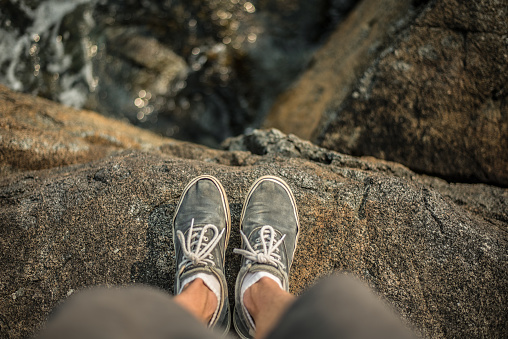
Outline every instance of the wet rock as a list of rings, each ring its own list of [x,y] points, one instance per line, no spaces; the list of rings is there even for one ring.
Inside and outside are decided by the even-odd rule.
[[[415,2],[420,5],[402,21],[393,20],[391,24],[380,28],[386,30],[387,40],[366,40],[367,46],[360,45],[354,50],[360,60],[369,60],[360,67],[349,67],[348,59],[333,59],[334,46],[341,46],[348,36],[348,25],[340,26],[328,44],[317,56],[316,63],[301,79],[296,87],[281,98],[273,116],[280,115],[280,129],[296,133],[313,140],[327,148],[354,155],[369,155],[402,163],[419,172],[436,175],[452,181],[491,183],[505,187],[508,183],[507,171],[508,165],[508,125],[506,84],[508,79],[507,21],[502,19],[506,3],[494,1],[463,2],[439,0],[428,2]],[[285,116],[291,116],[291,107],[303,107],[302,112],[312,112],[309,119],[285,125]],[[374,11],[375,20],[370,23],[383,22],[383,6]],[[368,16],[354,26],[368,25]],[[357,11],[374,2],[364,1]]]
[[[101,35],[99,39],[106,48],[98,53],[102,54],[93,61],[94,74],[102,74],[96,91],[89,94],[86,106],[90,109],[120,118],[126,118],[133,122],[146,123],[146,125],[157,123],[159,112],[164,109],[165,101],[161,98],[169,98],[173,92],[178,91],[177,87],[182,85],[189,74],[189,68],[185,60],[155,38],[141,35],[138,31],[128,27],[106,27],[101,30]],[[161,133],[167,127],[161,124],[160,129]]]
[[[107,38],[108,43],[111,47],[112,53],[117,53],[122,58],[126,58],[132,63],[139,65],[142,68],[140,72],[132,75],[134,79],[129,82],[133,87],[134,91],[146,90],[158,94],[164,94],[171,90],[173,85],[179,80],[183,80],[187,75],[187,65],[185,60],[163,45],[159,43],[156,39],[134,34],[130,35],[126,34],[125,30],[116,30],[112,29],[108,31]]]
[[[226,274],[229,288],[232,293],[241,258],[231,252],[240,245],[238,227],[243,200],[251,183],[261,175],[277,175],[285,179],[293,189],[299,209],[301,232],[290,279],[292,293],[299,294],[320,277],[337,270],[350,270],[388,300],[416,330],[428,337],[502,337],[506,330],[508,239],[507,190],[486,185],[456,185],[414,173],[402,165],[368,157],[357,158],[324,149],[293,136],[287,136],[275,130],[254,132],[225,142],[225,151],[155,137],[149,138],[137,128],[126,127],[122,130],[125,140],[139,140],[141,133],[146,143],[144,150],[118,150],[105,157],[97,151],[77,164],[38,170],[37,164],[29,171],[14,170],[0,179],[0,283],[2,294],[0,301],[0,333],[7,338],[27,337],[41,325],[52,308],[68,296],[86,287],[100,285],[147,283],[172,292],[175,273],[171,224],[178,199],[187,182],[194,176],[206,173],[216,176],[224,185],[230,202],[233,230],[226,255],[228,263]],[[38,116],[26,110],[25,135],[37,140],[46,134],[37,122]],[[68,123],[77,111],[60,106],[58,120],[66,122],[58,128],[63,135],[72,135],[78,123]],[[123,123],[103,118],[102,125],[119,129]],[[23,105],[12,105],[7,112],[22,115]],[[80,116],[87,126],[86,116],[95,114],[83,111]],[[2,140],[9,130],[2,124]],[[56,154],[46,153],[49,159],[58,158]],[[51,111],[38,99],[41,108]],[[46,127],[48,136],[55,132]]]
[[[215,146],[228,137],[242,133],[247,129],[259,126],[277,94],[286,88],[308,63],[314,50],[320,45],[324,38],[355,4],[356,0],[322,0],[309,2],[304,0],[250,1],[244,0],[169,1],[121,0],[67,0],[64,5],[60,0],[27,1],[4,0],[2,4],[7,10],[0,12],[0,82],[14,89],[32,93],[79,108],[91,109],[106,115],[129,119],[132,123],[168,136]]]

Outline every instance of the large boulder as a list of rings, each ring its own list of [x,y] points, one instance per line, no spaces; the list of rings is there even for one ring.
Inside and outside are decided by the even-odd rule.
[[[404,164],[418,172],[436,175],[454,181],[491,183],[503,186],[508,185],[508,123],[507,104],[508,60],[506,1],[464,1],[444,0],[409,2],[400,2],[399,16],[386,16],[388,0],[381,2],[365,0],[344,24],[339,27],[329,42],[316,56],[315,64],[300,79],[293,89],[281,97],[272,112],[267,124],[312,140],[327,148],[354,155],[370,155]],[[294,121],[305,114],[310,115],[299,122]],[[360,15],[369,8],[373,10],[369,15]],[[295,112],[296,118],[284,119]],[[353,20],[355,30],[347,24]],[[345,51],[335,53],[343,47]]]
[[[109,119],[92,111],[75,110],[44,99],[21,94],[0,85],[0,174],[4,175],[25,170],[35,170],[91,161],[123,149],[151,149],[169,140],[117,120]]]
[[[337,28],[328,40],[326,44],[315,53],[311,65],[289,89],[280,95],[273,105],[265,121],[263,126],[276,128],[286,133],[291,133],[308,140],[312,139],[326,109],[334,103],[339,103],[345,100],[351,93],[355,84],[369,66],[375,61],[379,54],[394,37],[402,26],[415,16],[416,11],[411,0],[363,0],[357,6]]]
[[[301,235],[290,278],[292,293],[299,294],[318,278],[340,270],[348,270],[358,276],[389,301],[415,330],[428,337],[501,337],[507,332],[508,228],[507,189],[483,185],[449,184],[442,180],[416,174],[402,165],[372,158],[357,158],[324,149],[291,135],[287,136],[276,130],[260,131],[226,141],[224,150],[213,150],[202,146],[162,139],[142,149],[115,150],[76,160],[70,165],[55,161],[53,166],[15,169],[0,178],[0,291],[0,338],[19,338],[29,336],[41,325],[52,308],[71,294],[90,286],[138,283],[144,283],[159,287],[171,293],[174,281],[174,250],[172,240],[172,218],[179,196],[187,182],[196,175],[207,173],[215,176],[223,183],[228,194],[232,216],[233,232],[226,256],[228,263],[226,274],[231,296],[241,259],[231,251],[240,245],[238,226],[243,200],[250,185],[257,177],[268,174],[278,175],[287,181],[295,193],[301,222]],[[35,140],[46,132],[35,123],[49,108],[27,115],[25,132]],[[84,121],[95,114],[58,107],[62,121],[78,117]],[[124,138],[135,139],[140,131],[133,128]],[[104,119],[102,123],[119,127],[122,123]],[[11,132],[1,125],[2,139]],[[67,133],[67,124],[60,124],[60,133]],[[30,112],[30,107],[12,106],[19,109]],[[10,144],[0,144],[3,154]]]

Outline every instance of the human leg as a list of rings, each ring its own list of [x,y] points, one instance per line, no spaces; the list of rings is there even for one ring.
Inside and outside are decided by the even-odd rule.
[[[242,237],[242,249],[235,249],[235,253],[242,254],[242,265],[237,279],[235,291],[236,297],[236,302],[233,320],[237,333],[243,338],[251,338],[265,335],[270,329],[274,322],[292,301],[292,296],[288,293],[289,289],[288,275],[296,246],[299,228],[298,216],[295,199],[289,187],[282,179],[271,176],[267,176],[258,179],[252,186],[245,200],[240,221],[240,225]]]
[[[230,233],[230,223],[229,208],[223,188],[215,178],[208,176],[201,176],[191,181],[186,187],[179,202],[173,221],[173,228],[177,272],[175,282],[175,297],[171,298],[163,292],[147,287],[116,288],[112,289],[99,288],[84,292],[66,302],[57,316],[48,325],[43,338],[193,338],[214,337],[213,333],[207,332],[198,319],[215,329],[221,328],[220,333],[225,334],[229,328],[229,307],[224,272],[224,253]]]
[[[325,280],[309,290],[303,297],[295,298],[288,293],[288,275],[297,241],[299,227],[296,206],[290,188],[280,179],[272,177],[258,179],[251,188],[246,199],[241,217],[242,249],[234,251],[243,255],[242,264],[236,284],[236,302],[233,321],[237,331],[242,338],[337,338],[412,338],[413,334],[405,328],[399,318],[365,286],[358,280],[345,275],[335,276]]]
[[[281,288],[276,282],[269,278],[263,277],[246,290],[243,298],[244,304],[247,310],[252,317],[256,326],[256,338],[265,338],[266,336],[274,327],[279,321],[284,313],[294,301],[295,297]]]
[[[198,278],[194,280],[185,286],[180,294],[174,297],[174,301],[192,314],[198,319],[207,324],[209,323],[217,307],[217,297],[206,285],[203,280]]]
[[[340,274],[325,279],[314,286],[292,303],[268,335],[268,339],[275,338],[279,339],[292,338],[327,338],[360,339],[375,338],[384,339],[415,338],[414,334],[408,330],[392,309],[359,280],[348,275]]]
[[[173,338],[219,338],[219,336],[211,332],[197,319],[174,301],[173,297],[163,291],[147,286],[137,285],[128,287],[114,288],[98,287],[78,292],[70,297],[54,311],[44,328],[38,335],[37,339],[137,339],[141,338],[150,339]]]
[[[229,305],[226,281],[224,273],[225,253],[230,234],[231,227],[229,207],[225,192],[219,181],[211,176],[204,175],[195,178],[188,183],[184,190],[177,206],[173,220],[173,238],[175,250],[176,264],[175,291],[176,301],[185,307],[203,321],[208,321],[209,328],[214,328],[222,333],[226,333],[230,327]],[[215,306],[210,316],[209,309]],[[203,301],[197,304],[195,300]]]

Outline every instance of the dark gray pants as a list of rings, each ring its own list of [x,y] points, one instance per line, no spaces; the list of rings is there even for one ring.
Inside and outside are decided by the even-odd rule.
[[[141,338],[145,339],[174,338],[219,338],[217,334],[211,332],[200,322],[174,302],[171,296],[159,290],[145,286],[134,286],[125,288],[97,288],[78,293],[68,299],[49,322],[47,328],[41,333],[40,338],[61,338],[128,339]],[[384,303],[359,281],[344,275],[338,275],[323,280],[298,298],[283,316],[279,323],[268,338],[411,338],[412,334],[408,331]]]

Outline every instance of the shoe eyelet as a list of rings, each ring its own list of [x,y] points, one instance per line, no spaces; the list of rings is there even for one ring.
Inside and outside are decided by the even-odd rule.
[[[258,237],[255,241],[256,243],[260,243],[260,239]]]
[[[209,258],[213,260],[214,258],[215,257],[211,254],[210,253]]]
[[[208,237],[204,237],[204,240],[207,241],[208,241]]]

